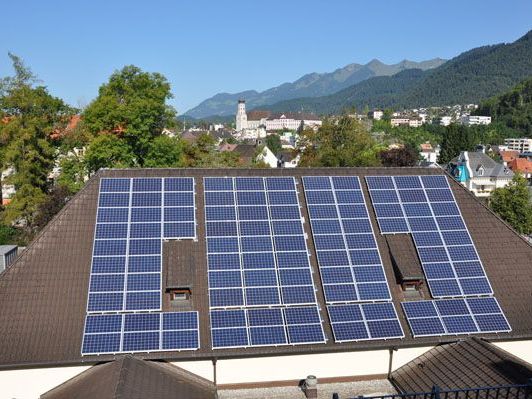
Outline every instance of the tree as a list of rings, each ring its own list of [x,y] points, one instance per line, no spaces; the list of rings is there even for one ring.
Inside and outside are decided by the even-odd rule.
[[[131,65],[113,73],[108,82],[100,87],[98,96],[86,109],[83,114],[83,124],[92,134],[113,133],[123,137],[132,149],[140,166],[144,165],[146,155],[150,148],[150,142],[154,137],[158,136],[165,127],[172,128],[175,123],[176,111],[165,102],[172,97],[170,85],[164,76],[158,73],[147,73],[136,67]]]
[[[332,120],[326,120],[320,128],[316,131],[312,129],[306,129],[301,134],[298,147],[298,151],[301,155],[300,166],[315,167],[323,166],[328,167],[371,166],[376,166],[380,164],[378,154],[381,149],[369,133],[365,130],[361,124],[354,119],[347,116],[343,116],[336,122]]]
[[[71,193],[77,193],[85,184],[86,179],[88,176],[86,165],[81,158],[75,155],[69,155],[60,160],[60,166],[61,172],[56,182],[60,186],[64,186],[68,188]]]
[[[114,135],[110,134],[102,134],[94,139],[88,147],[86,151],[84,160],[89,176],[101,168],[122,168],[133,167],[135,164],[135,156],[132,149],[125,140],[121,139]]]
[[[383,166],[388,167],[409,167],[414,166],[418,163],[419,159],[419,154],[416,149],[406,144],[403,148],[395,148],[388,150],[380,151],[379,156]]]
[[[154,168],[181,167],[185,166],[184,151],[184,145],[182,140],[178,138],[175,138],[163,135],[155,138],[150,144],[150,147],[146,155],[144,166]]]
[[[8,177],[8,182],[15,186],[16,194],[7,208],[4,217],[7,223],[15,222],[30,227],[34,216],[32,212],[36,210],[49,188],[48,176],[53,168],[56,152],[51,142],[50,135],[55,132],[64,128],[74,110],[66,105],[61,99],[51,96],[44,86],[33,87],[36,79],[19,57],[9,54],[15,71],[15,76],[3,78],[0,82],[0,134],[0,141],[2,145],[2,169],[6,167],[13,167],[14,173]]]
[[[72,193],[68,187],[59,185],[52,188],[47,198],[39,205],[35,216],[34,223],[35,227],[39,229],[43,229],[63,207],[68,201],[72,195]]]
[[[532,234],[532,205],[529,200],[526,179],[521,175],[516,173],[510,183],[505,188],[497,188],[492,192],[489,204],[491,208],[503,219],[507,222],[517,231],[522,234]]]
[[[452,124],[447,126],[441,142],[441,148],[438,163],[447,163],[459,155],[461,151],[470,151],[474,149],[475,145],[479,144],[478,138],[476,134],[476,130],[460,125]]]
[[[276,155],[280,153],[282,149],[282,145],[281,143],[280,136],[277,134],[271,134],[267,136],[266,137],[265,142],[267,147],[271,150],[274,155]]]

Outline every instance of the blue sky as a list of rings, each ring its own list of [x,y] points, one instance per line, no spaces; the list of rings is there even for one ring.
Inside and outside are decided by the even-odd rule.
[[[86,104],[97,95],[98,87],[105,82],[113,71],[127,64],[134,64],[145,70],[162,72],[171,83],[174,96],[172,103],[181,114],[217,92],[234,92],[250,89],[263,90],[311,72],[328,72],[352,62],[366,63],[375,57],[386,63],[395,63],[405,58],[416,61],[437,57],[450,58],[468,49],[482,45],[514,41],[532,28],[532,1],[528,0],[409,1],[289,0],[277,1],[239,0],[143,1],[97,0],[77,2],[63,0],[31,1],[3,1],[0,29],[0,77],[12,73],[6,52],[10,51],[22,57],[54,95],[61,97],[74,106]]]

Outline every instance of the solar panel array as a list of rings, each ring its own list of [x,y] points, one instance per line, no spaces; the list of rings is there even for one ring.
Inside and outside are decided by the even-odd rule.
[[[336,342],[353,341],[373,339],[402,338],[404,335],[393,305],[381,258],[358,177],[354,176],[305,176],[303,180],[304,188],[322,284]],[[382,304],[338,305],[342,304],[386,301]]]
[[[147,311],[161,311],[161,301],[162,243],[163,239],[196,239],[194,179],[187,177],[175,178],[101,178],[100,185],[87,310],[87,322],[92,319],[92,313]],[[108,341],[110,336],[97,334],[89,337],[94,347],[109,345],[116,348],[116,335],[112,346]],[[183,347],[188,348],[188,342],[183,342]],[[130,347],[126,345],[119,350]],[[112,317],[101,319],[112,320]]]
[[[288,309],[272,311],[276,317],[270,323],[280,323],[280,315],[284,315],[283,323],[258,327],[249,316],[256,313],[250,308],[311,305],[307,312],[317,311],[316,295],[295,181],[294,177],[205,177],[204,182],[207,252],[213,348],[238,347],[252,345],[294,343],[305,338],[296,339],[288,332],[312,328],[292,326],[287,320]],[[223,327],[217,327],[213,316],[232,319],[233,315],[238,318],[239,322],[228,331]],[[323,342],[324,338],[321,323],[312,324],[316,329],[319,324],[319,332],[309,333],[308,342]],[[272,334],[259,339],[255,334]],[[289,334],[280,334],[283,329]],[[230,308],[238,308],[229,312]]]
[[[210,314],[211,320],[212,344],[213,349],[222,348],[257,346],[269,346],[306,344],[317,343],[325,343],[321,320],[317,306],[296,307],[291,307],[230,309],[222,310],[211,310]]]
[[[450,299],[429,301],[403,302],[402,305],[413,333],[413,337],[479,333],[502,332],[512,331],[496,299],[492,297],[478,297],[476,298]]]
[[[379,252],[358,177],[354,176],[320,176],[316,177],[303,177],[304,189],[325,297],[328,304],[337,303],[371,301],[389,301],[391,297]]]
[[[162,313],[93,314],[87,315],[83,340],[82,353],[86,355],[91,354],[100,354],[128,352],[172,351],[179,350],[193,350],[199,348],[198,321],[198,312],[166,312]]]
[[[491,295],[493,292],[477,252],[445,176],[381,176],[365,177],[382,234],[407,232],[411,233],[433,298],[476,296],[481,295]]]
[[[446,177],[442,175],[411,176],[367,176],[366,180],[376,215],[382,234],[411,233],[431,294],[435,298],[456,298],[401,303],[414,336],[431,336],[512,331],[496,299],[492,297],[493,291],[487,277],[475,246],[467,228]]]
[[[192,178],[103,178],[100,183],[100,189],[89,292],[88,312],[161,310],[161,281],[162,239],[178,238],[187,239],[195,238],[195,219],[194,182]]]
[[[381,303],[348,304],[338,305],[328,305],[328,311],[334,336],[336,342],[358,341],[397,338],[403,338],[404,334],[395,309],[393,303],[389,302]]]

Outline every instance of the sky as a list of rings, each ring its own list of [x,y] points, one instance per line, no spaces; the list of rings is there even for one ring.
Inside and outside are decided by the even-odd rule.
[[[386,63],[395,63],[405,59],[417,61],[438,57],[451,58],[466,50],[483,45],[514,41],[532,29],[532,0],[446,0],[439,2],[432,0],[373,1],[337,0],[246,0],[153,0],[149,1],[95,0],[79,2],[62,0],[2,0],[0,31],[0,77],[12,74],[8,51],[21,57],[53,95],[60,97],[73,106],[83,107],[97,96],[99,86],[106,82],[112,73],[126,65],[133,64],[148,72],[160,72],[170,81],[174,97],[170,102],[181,114],[218,92],[237,92],[250,89],[263,90],[298,78],[309,72],[329,72],[353,62],[364,63],[376,58]]]

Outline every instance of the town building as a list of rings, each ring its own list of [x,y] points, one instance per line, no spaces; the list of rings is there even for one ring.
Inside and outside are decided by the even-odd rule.
[[[508,164],[512,161],[517,158],[519,158],[519,151],[513,150],[501,150],[503,151],[499,151],[499,156],[501,157],[504,166],[508,166]]]
[[[422,126],[423,122],[420,118],[400,117],[393,117],[395,118],[391,118],[390,122],[391,126],[395,127],[400,126],[418,127]]]
[[[508,163],[508,168],[512,170],[514,173],[518,172],[522,175],[528,180],[532,181],[532,161],[526,158],[515,158]]]
[[[439,125],[444,126],[449,126],[452,122],[453,120],[451,116],[443,116],[439,118],[438,117],[437,121]]]
[[[483,152],[479,151],[472,152],[466,151],[462,151],[459,156],[450,162],[448,166],[448,170],[455,178],[458,181],[468,189],[476,196],[481,197],[489,197],[494,189],[504,187],[509,184],[513,177],[514,173],[507,167],[495,161]]]
[[[260,127],[264,127],[266,131],[281,130],[296,130],[302,127],[309,127],[316,128],[322,125],[322,121],[315,115],[302,113],[273,113],[269,111],[264,111],[258,110],[247,112],[246,113],[245,100],[239,100],[237,109],[236,120],[236,130],[239,131],[259,129]]]
[[[491,124],[491,117],[489,116],[464,115],[463,114],[460,118],[461,125],[462,124],[467,126],[478,125],[487,125]]]
[[[515,150],[521,152],[531,152],[532,150],[532,139],[528,138],[509,138],[504,140],[505,141],[505,145],[507,146],[509,150]]]
[[[420,156],[423,160],[426,163],[431,164],[435,164],[437,163],[440,152],[440,146],[438,145],[434,147],[432,145],[430,142],[428,142],[420,144]]]
[[[93,176],[0,276],[0,394],[7,398],[150,398],[317,398],[315,387],[324,394],[342,387],[342,398],[407,391],[448,384],[458,388],[514,383],[529,379],[532,356],[532,308],[530,304],[532,246],[440,168],[366,168],[102,169]]]
[[[371,111],[368,113],[368,117],[374,120],[381,120],[384,115],[384,112],[381,110],[373,110],[375,111]]]

